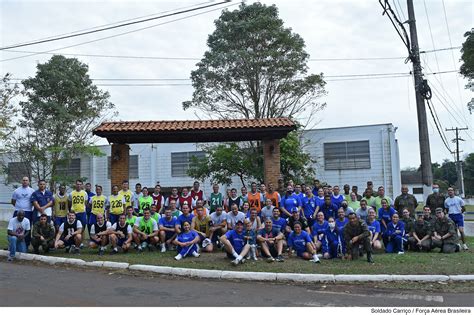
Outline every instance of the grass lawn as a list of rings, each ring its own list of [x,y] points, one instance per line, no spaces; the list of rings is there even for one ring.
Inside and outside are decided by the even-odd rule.
[[[375,265],[368,264],[364,258],[350,262],[336,259],[328,261],[324,261],[320,264],[311,263],[298,258],[287,259],[282,263],[268,263],[262,260],[256,261],[247,261],[244,265],[233,266],[223,252],[217,250],[213,253],[206,253],[197,258],[187,258],[178,262],[173,259],[175,252],[167,252],[163,254],[157,251],[151,252],[138,253],[133,250],[125,254],[97,256],[97,250],[83,249],[80,255],[67,254],[62,250],[50,253],[49,255],[78,258],[88,261],[101,260],[125,262],[132,264],[143,264],[205,269],[250,271],[261,272],[317,273],[340,274],[474,274],[474,256],[472,252],[474,245],[474,237],[469,237],[468,239],[471,250],[453,254],[439,254],[437,249],[431,253],[408,253],[402,255],[378,253],[374,255]],[[0,226],[0,248],[7,248],[6,223],[2,222]]]

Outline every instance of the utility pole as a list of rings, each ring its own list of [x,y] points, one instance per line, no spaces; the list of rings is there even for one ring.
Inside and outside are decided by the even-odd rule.
[[[431,188],[433,181],[432,168],[430,150],[429,138],[426,113],[425,102],[422,92],[424,88],[422,69],[420,61],[415,15],[414,11],[413,0],[407,0],[408,18],[408,22],[410,30],[411,54],[410,58],[413,64],[414,79],[416,99],[419,136],[419,142],[421,162],[421,168],[424,200],[426,200],[429,193],[431,193]]]
[[[455,139],[451,140],[456,143],[456,163],[457,177],[457,181],[456,185],[459,191],[459,195],[464,198],[464,182],[463,175],[462,164],[460,160],[460,152],[459,147],[459,143],[460,141],[464,141],[464,139],[460,138],[459,137],[459,131],[466,130],[468,130],[468,128],[461,128],[455,127],[457,128],[446,129],[446,131],[455,131],[456,135]]]

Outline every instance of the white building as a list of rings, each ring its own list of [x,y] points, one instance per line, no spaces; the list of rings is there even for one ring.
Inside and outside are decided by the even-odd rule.
[[[317,178],[332,185],[357,185],[361,194],[368,180],[374,181],[374,188],[384,184],[388,196],[393,196],[393,192],[399,193],[401,184],[398,145],[395,135],[396,128],[391,124],[372,125],[308,130],[304,132],[303,138],[310,141],[305,148],[311,155],[316,162],[315,166],[317,174]],[[194,180],[185,174],[192,155],[202,155],[201,144],[186,143],[180,144],[131,144],[129,173],[130,186],[131,190],[138,181],[144,186],[154,186],[158,181],[164,187],[174,187],[191,186]],[[110,195],[110,145],[99,146],[104,155],[100,157],[85,156],[73,160],[67,171],[72,177],[83,177],[93,184],[98,184],[104,186],[104,194]],[[7,178],[0,178],[0,203],[9,202],[14,185],[19,185],[22,176],[21,167],[17,167],[16,161],[9,161],[9,167],[13,170],[18,170],[12,172],[7,185],[2,184]],[[208,196],[212,190],[209,180],[200,186]],[[236,177],[231,186],[240,189],[241,183]],[[228,187],[222,187],[223,192]]]

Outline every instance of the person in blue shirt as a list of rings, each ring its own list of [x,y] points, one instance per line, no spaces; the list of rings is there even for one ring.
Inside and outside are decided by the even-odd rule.
[[[220,238],[220,242],[223,244],[227,254],[227,257],[235,260],[232,260],[232,264],[237,265],[241,263],[245,262],[244,258],[250,250],[250,245],[246,243],[245,234],[243,230],[244,222],[239,219],[236,224],[234,229],[227,232],[222,236]]]
[[[376,219],[376,213],[374,209],[370,208],[368,212],[367,223],[368,229],[370,233],[370,242],[373,249],[381,249],[382,245],[380,240],[381,234],[380,222]]]
[[[344,196],[339,194],[340,189],[337,185],[333,187],[333,193],[331,196],[331,200],[332,204],[333,204],[339,209],[341,206],[342,201],[346,200],[345,199]]]
[[[314,243],[317,251],[318,251],[322,248],[322,244],[325,233],[328,227],[328,222],[324,219],[324,215],[322,212],[318,212],[316,216],[316,220],[311,229],[312,232],[311,235],[313,238]]]
[[[392,215],[392,219],[390,223],[388,223],[387,228],[383,234],[383,238],[385,246],[385,251],[388,253],[394,253],[398,252],[398,254],[404,254],[404,242],[406,242],[405,235],[405,227],[403,221],[400,221],[397,213]]]
[[[172,216],[172,212],[169,207],[165,212],[164,216],[159,219],[159,236],[161,247],[161,253],[166,252],[166,247],[169,248],[171,243],[175,238],[177,236],[175,226],[176,226],[177,218]]]
[[[298,256],[306,260],[309,260],[316,263],[321,263],[317,255],[315,247],[311,239],[311,237],[307,232],[302,230],[301,223],[297,221],[294,224],[294,231],[289,235],[288,240],[289,256],[291,257],[293,248]]]
[[[46,184],[45,180],[38,180],[38,190],[34,191],[31,197],[31,202],[34,208],[33,217],[33,224],[39,221],[40,217],[43,213],[47,215],[47,222],[50,223],[52,214],[52,207],[54,199],[52,192],[46,189]]]
[[[304,192],[302,190],[302,186],[300,184],[296,184],[294,187],[294,194],[298,199],[301,206],[302,200],[305,196]]]
[[[258,259],[256,253],[257,246],[256,241],[256,231],[257,230],[253,229],[253,225],[251,221],[247,219],[245,221],[245,236],[244,238],[246,242],[246,244],[250,245],[250,249],[249,253],[248,258],[257,261]],[[256,212],[256,210],[255,209],[251,210]]]
[[[176,260],[180,260],[184,258],[189,255],[191,255],[195,257],[199,257],[198,249],[197,244],[200,240],[200,238],[196,231],[191,230],[191,224],[186,221],[183,224],[183,232],[181,232],[173,242],[177,247],[178,254],[173,258]]]
[[[387,199],[383,198],[381,202],[382,207],[378,210],[378,215],[381,225],[381,230],[382,234],[384,233],[388,226],[388,225],[391,221],[392,215],[398,212],[392,207],[390,205]]]
[[[325,201],[322,205],[317,207],[314,213],[323,212],[325,220],[327,221],[329,217],[335,217],[338,209],[340,208],[336,206],[336,205],[332,203],[330,195],[325,195]]]
[[[317,192],[316,199],[316,204],[317,208],[318,206],[320,207],[324,204],[325,196],[324,190],[323,188],[319,188]]]
[[[192,222],[192,220],[194,216],[190,211],[189,205],[185,204],[183,205],[182,206],[182,214],[177,218],[175,228],[177,234],[180,234],[182,230],[182,226],[184,222],[188,222],[190,225]]]
[[[85,186],[85,190],[88,196],[88,200],[86,206],[86,222],[89,223],[90,221],[92,206],[91,202],[91,198],[96,195],[96,194],[91,191],[91,183],[86,183]],[[90,231],[92,224],[87,224],[87,227],[90,234]]]
[[[258,231],[257,240],[258,243],[261,247],[262,254],[267,258],[267,262],[273,262],[276,260],[280,262],[284,261],[282,256],[284,241],[284,236],[280,229],[273,226],[273,222],[271,218],[267,217],[264,223],[264,228]]]
[[[302,206],[304,218],[305,218],[309,226],[312,226],[314,220],[313,216],[317,206],[317,197],[313,195],[313,194],[309,185],[306,189],[306,194],[302,199]]]
[[[339,209],[337,212],[337,218],[335,221],[336,225],[341,232],[343,233],[344,228],[349,221],[348,220],[345,215],[345,212],[343,208],[339,208]]]
[[[278,229],[283,233],[285,234],[286,230],[287,223],[286,219],[280,217],[280,210],[276,208],[273,209],[273,214],[272,219],[271,217],[273,227]]]
[[[301,202],[300,198],[297,197],[293,190],[293,186],[289,185],[288,185],[286,194],[285,195],[281,200],[280,204],[281,214],[282,218],[287,218],[291,216],[290,210],[295,207],[301,207]]]
[[[320,181],[316,179],[313,182],[313,187],[312,191],[313,195],[317,195],[318,194],[318,190],[321,188],[320,185]]]
[[[328,226],[324,234],[325,234],[323,239],[322,246],[323,257],[326,259],[330,259],[339,257],[343,257],[345,254],[345,242],[343,241],[344,237],[342,230],[338,227],[334,219],[335,218],[330,217],[328,221]]]

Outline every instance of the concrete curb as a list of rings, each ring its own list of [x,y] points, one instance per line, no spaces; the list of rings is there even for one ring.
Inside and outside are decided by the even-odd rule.
[[[16,258],[22,260],[33,261],[32,260],[53,265],[58,263],[100,268],[140,271],[157,273],[158,274],[205,278],[222,279],[229,280],[233,279],[237,280],[256,281],[309,283],[327,283],[370,282],[395,282],[399,281],[410,282],[445,282],[450,281],[457,282],[474,281],[474,275],[388,275],[384,274],[374,275],[359,275],[343,274],[339,275],[327,274],[308,274],[286,273],[251,272],[239,271],[229,271],[198,269],[183,268],[164,266],[142,265],[129,265],[128,263],[105,261],[97,261],[87,262],[82,259],[47,256],[23,253],[18,253]],[[0,256],[8,257],[8,251],[0,250]]]

